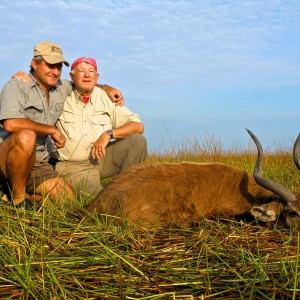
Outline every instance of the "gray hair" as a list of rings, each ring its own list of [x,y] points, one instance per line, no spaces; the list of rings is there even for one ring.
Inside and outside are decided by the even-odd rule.
[[[36,64],[40,64],[42,62],[43,58],[41,55],[38,55],[33,58],[36,60]],[[34,72],[34,68],[33,70],[32,65],[30,65],[30,73],[33,73]]]

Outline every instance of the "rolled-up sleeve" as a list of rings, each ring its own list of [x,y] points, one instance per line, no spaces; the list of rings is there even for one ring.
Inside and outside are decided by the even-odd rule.
[[[0,97],[0,119],[1,121],[6,119],[17,118],[25,118],[24,111],[24,93],[22,90],[22,86],[21,88],[22,83],[20,80],[12,79],[4,86],[1,92]]]
[[[124,106],[116,106],[115,109],[114,113],[115,115],[113,118],[113,128],[117,128],[127,123],[132,121],[135,122],[142,122],[138,114],[134,113]]]

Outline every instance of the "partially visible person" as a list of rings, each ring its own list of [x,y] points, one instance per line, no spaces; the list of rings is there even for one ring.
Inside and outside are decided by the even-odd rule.
[[[42,196],[48,195],[52,201],[74,201],[74,193],[71,187],[48,162],[50,140],[57,149],[64,147],[66,139],[64,135],[54,126],[62,110],[66,98],[71,92],[73,88],[69,81],[60,79],[63,64],[69,67],[69,63],[65,60],[61,46],[50,42],[40,42],[35,47],[29,77],[29,83],[16,79],[11,79],[3,88],[0,95],[0,183],[1,191],[7,194],[14,206],[28,208],[35,199],[40,200]],[[123,97],[111,87],[112,94],[119,100]]]
[[[144,126],[137,114],[132,112],[125,106],[115,106],[110,100],[104,91],[94,87],[99,78],[97,64],[95,59],[88,57],[82,57],[75,60],[71,67],[70,77],[74,83],[75,88],[65,101],[63,109],[56,126],[66,137],[66,142],[64,146],[54,150],[54,155],[58,161],[55,166],[56,171],[65,176],[71,184],[76,190],[84,191],[93,196],[98,193],[101,189],[100,179],[111,177],[116,175],[120,172],[125,170],[131,166],[143,162],[147,155],[147,142],[143,134],[144,130]]]

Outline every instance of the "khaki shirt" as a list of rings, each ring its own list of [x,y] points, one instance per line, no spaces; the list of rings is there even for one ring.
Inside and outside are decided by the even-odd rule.
[[[69,95],[65,101],[62,113],[56,125],[59,130],[65,135],[67,139],[64,148],[57,149],[59,160],[81,161],[91,159],[91,149],[94,143],[105,130],[116,128],[131,121],[137,122],[141,122],[141,121],[138,115],[132,112],[126,106],[116,106],[110,99],[104,91],[99,88],[95,87],[88,103],[84,104],[80,95],[75,90]]]
[[[20,118],[27,118],[35,122],[54,126],[62,110],[66,98],[72,90],[72,84],[67,80],[60,80],[56,87],[52,87],[49,92],[49,105],[47,101],[45,93],[33,76],[30,74],[31,83],[26,83],[17,79],[11,79],[3,88],[0,95],[0,121],[7,119]],[[48,136],[39,135],[37,138],[36,151],[36,161],[38,162],[48,160],[49,156],[47,146],[51,140]],[[0,128],[0,143],[4,141],[10,134],[10,133],[4,129],[1,121]]]

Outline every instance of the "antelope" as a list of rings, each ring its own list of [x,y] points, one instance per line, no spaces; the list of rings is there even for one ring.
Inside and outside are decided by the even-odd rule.
[[[235,167],[217,163],[194,163],[190,162],[170,163],[159,163],[151,165],[141,164],[128,169],[114,178],[102,189],[92,202],[85,207],[88,215],[97,214],[107,218],[113,216],[119,223],[125,221],[135,225],[172,227],[176,226],[188,227],[204,218],[209,218],[221,215],[230,217],[249,213],[259,221],[268,223],[277,220],[283,225],[296,230],[300,230],[300,201],[293,193],[283,186],[275,182],[262,178],[262,168],[263,152],[262,147],[258,139],[250,130],[246,129],[256,145],[258,153],[253,176]],[[300,169],[298,157],[300,145],[300,133],[293,147],[293,154],[295,165]]]

